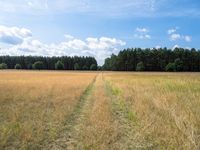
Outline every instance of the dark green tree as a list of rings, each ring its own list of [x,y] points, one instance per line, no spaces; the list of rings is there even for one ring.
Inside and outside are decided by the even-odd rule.
[[[84,70],[89,70],[88,66],[86,65],[85,65],[81,68]]]
[[[55,69],[58,70],[64,70],[64,63],[63,65],[62,60],[61,62],[60,60],[56,62],[55,65]]]
[[[50,70],[55,70],[55,63],[59,61],[60,60],[64,64],[65,70],[74,70],[74,65],[75,63],[79,64],[81,70],[84,65],[86,65],[90,70],[90,66],[93,64],[97,64],[97,61],[92,57],[80,57],[76,56],[72,57],[66,56],[58,57],[52,56],[54,57],[35,56],[0,56],[0,64],[2,63],[6,63],[9,70],[10,69],[15,69],[15,65],[18,64],[22,65],[21,66],[21,69],[32,69],[32,64],[33,64],[38,61],[44,62],[43,63],[43,69]]]
[[[165,68],[166,71],[168,72],[172,72],[176,71],[175,64],[173,63],[168,63],[168,64]]]
[[[0,65],[0,69],[7,69],[8,68],[6,63],[1,63]]]
[[[44,69],[44,63],[42,61],[39,61],[35,62],[32,66],[33,69],[38,70]]]
[[[136,71],[144,71],[145,69],[144,63],[142,61],[138,63],[136,67]]]
[[[183,63],[180,58],[176,58],[178,59],[175,59],[174,64],[175,66],[175,70],[178,71],[182,71],[183,69]]]
[[[27,69],[33,69],[32,66],[33,66],[30,62],[27,66]]]
[[[15,69],[22,69],[22,66],[20,64],[16,64],[15,67]]]
[[[92,71],[97,70],[97,65],[96,64],[93,64],[90,66],[90,70],[94,70]]]
[[[78,63],[75,63],[74,66],[74,70],[80,70],[80,67]]]

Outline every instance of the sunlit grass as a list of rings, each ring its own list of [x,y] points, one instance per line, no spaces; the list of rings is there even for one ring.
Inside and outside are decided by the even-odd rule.
[[[37,71],[33,72],[29,71],[2,71],[0,74],[0,143],[1,148],[13,149],[36,149],[51,148],[52,145],[59,148],[65,146],[70,148],[95,149],[200,149],[200,144],[200,73],[133,73],[111,72],[100,73],[82,72],[45,72]],[[71,128],[66,129],[68,123]]]
[[[5,147],[9,148],[13,147],[17,149],[20,148],[41,148],[45,143],[55,139],[58,133],[62,128],[63,124],[68,116],[73,110],[80,97],[84,91],[94,78],[96,74],[95,73],[61,72],[26,72],[5,71],[0,73],[0,134],[1,148]]]
[[[121,90],[122,96],[126,103],[131,104],[132,108],[136,115],[137,119],[137,126],[133,127],[135,131],[134,137],[135,141],[140,148],[148,148],[149,146],[153,148],[176,149],[196,149],[200,148],[200,103],[200,74],[196,73],[182,73],[178,74],[172,73],[127,73],[109,73],[105,75],[107,81],[111,82],[114,87]]]

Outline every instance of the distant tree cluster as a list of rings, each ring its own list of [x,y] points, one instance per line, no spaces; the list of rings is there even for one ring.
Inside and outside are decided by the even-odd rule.
[[[66,56],[60,57],[54,57],[26,56],[0,56],[0,69],[27,69],[46,70],[97,70],[97,62],[95,58],[91,57],[77,57],[79,56],[71,57]]]
[[[195,72],[200,71],[200,51],[193,48],[194,49],[188,50],[190,49],[177,48],[173,50],[165,48],[155,49],[148,49],[135,48],[131,49],[126,49],[122,51],[120,51],[118,55],[114,55],[114,54],[109,58],[106,59],[104,64],[103,67],[104,70],[121,71],[193,71]]]

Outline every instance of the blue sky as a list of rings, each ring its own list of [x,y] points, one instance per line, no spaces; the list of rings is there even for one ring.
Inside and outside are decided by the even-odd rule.
[[[200,37],[200,1],[196,0],[73,0],[18,0],[17,2],[14,0],[0,0],[0,55],[43,55],[47,56],[76,55],[93,56],[97,59],[99,64],[103,64],[104,59],[114,53],[118,53],[121,49],[129,47],[140,47],[144,48],[163,47],[173,48],[174,47],[195,48],[199,49]]]

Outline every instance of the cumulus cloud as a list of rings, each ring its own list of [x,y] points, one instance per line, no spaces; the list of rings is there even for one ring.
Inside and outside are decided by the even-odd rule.
[[[169,29],[168,32],[168,34],[172,34],[172,33],[176,32],[176,29]]]
[[[187,42],[191,42],[192,38],[191,36],[186,35],[182,35],[178,33],[177,34],[177,29],[179,28],[174,28],[176,29],[170,29],[167,31],[169,35],[169,39],[172,41],[183,40]]]
[[[174,33],[176,34],[172,34],[171,33],[170,38],[171,41],[175,41],[181,39],[181,35],[179,34],[178,34]]]
[[[21,39],[20,42],[12,42],[13,45],[10,47],[0,49],[0,55],[33,55],[54,56],[60,56],[64,55],[73,56],[75,55],[80,56],[91,56],[95,57],[100,65],[102,65],[104,61],[105,58],[109,56],[113,53],[117,53],[118,52],[120,47],[121,47],[127,44],[123,41],[115,38],[103,37],[98,38],[94,37],[89,37],[84,40],[79,39],[74,37],[70,35],[64,35],[66,39],[63,42],[57,43],[46,44],[41,42],[42,41],[37,40],[32,37],[29,36],[32,35],[30,30],[26,29],[13,28],[15,34],[14,34],[10,37],[15,37]],[[8,42],[7,40],[3,42]],[[9,43],[11,43],[10,40]]]
[[[65,34],[64,37],[69,40],[74,39],[74,37],[73,36],[69,34]]]
[[[186,42],[190,42],[192,40],[191,36],[184,36],[184,38]]]
[[[0,42],[2,42],[8,44],[13,44],[13,45],[22,43],[24,40],[24,39],[28,38],[32,36],[32,32],[28,29],[24,28],[12,27],[0,26]]]
[[[145,39],[151,39],[151,35],[147,33],[150,31],[146,28],[139,28],[138,26],[135,30],[135,32],[134,37],[138,39],[144,40]]]

